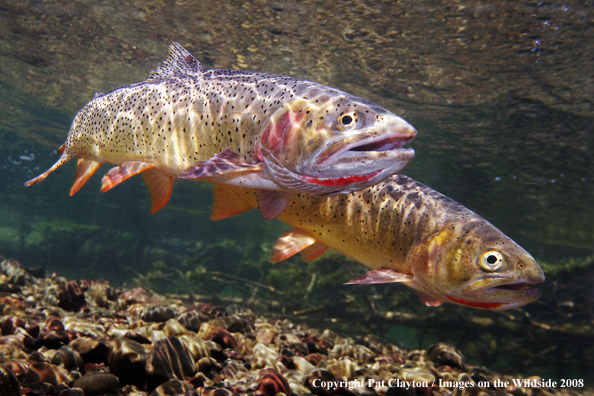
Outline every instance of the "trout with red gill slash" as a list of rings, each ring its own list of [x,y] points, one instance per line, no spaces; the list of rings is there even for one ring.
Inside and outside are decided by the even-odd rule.
[[[265,218],[273,218],[284,209],[292,192],[304,192],[317,196],[324,196],[352,192],[370,186],[403,169],[414,158],[414,150],[401,148],[416,135],[416,130],[404,120],[374,103],[324,85],[295,78],[249,71],[207,69],[178,43],[170,45],[168,59],[151,72],[145,81],[119,88],[107,93],[99,93],[75,116],[66,141],[60,148],[61,157],[50,169],[24,184],[28,186],[43,180],[52,172],[72,158],[77,157],[77,174],[69,195],[76,193],[103,163],[118,164],[103,177],[101,191],[106,191],[132,176],[141,173],[151,195],[151,213],[161,209],[170,197],[173,180],[180,178],[228,184],[256,189],[259,208]]]
[[[529,253],[480,216],[447,197],[403,175],[395,175],[372,187],[345,195],[321,198],[303,194],[293,194],[285,211],[277,217],[294,226],[282,235],[274,246],[271,261],[280,261],[300,252],[305,260],[317,258],[330,247],[370,268],[369,272],[351,280],[347,284],[368,284],[400,282],[414,289],[427,306],[436,306],[448,302],[476,308],[500,310],[518,307],[538,299],[540,290],[530,287],[544,281],[544,272]],[[215,184],[212,219],[221,219],[258,206],[254,191]]]

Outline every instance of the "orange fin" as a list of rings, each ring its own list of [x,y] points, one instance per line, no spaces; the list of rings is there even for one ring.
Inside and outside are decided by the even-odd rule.
[[[57,151],[62,155],[57,162],[53,165],[48,170],[36,177],[28,181],[23,185],[30,186],[38,183],[42,181],[51,173],[74,157],[76,155],[73,153],[64,153],[65,143]]]
[[[70,196],[74,195],[88,180],[102,164],[102,163],[88,158],[79,156],[77,163],[77,171],[74,183],[70,191]]]
[[[426,306],[430,306],[435,307],[440,306],[443,302],[428,294],[415,290],[419,296],[421,300]]]
[[[118,166],[111,169],[103,176],[101,188],[101,192],[105,192],[131,177],[144,171],[155,168],[155,165],[150,163],[139,161],[124,161]]]
[[[403,274],[392,269],[381,267],[380,268],[370,271],[351,280],[344,284],[371,284],[392,283],[397,282],[406,283],[414,281],[414,277],[410,275]]]
[[[170,198],[172,190],[173,178],[165,175],[155,169],[149,169],[141,175],[148,189],[151,199],[151,208],[149,213],[154,213],[163,208]]]
[[[306,261],[310,261],[315,259],[319,257],[327,250],[328,246],[317,240],[314,244],[308,247],[301,251],[301,255],[303,260]]]
[[[240,172],[261,172],[263,168],[263,163],[249,163],[241,156],[228,148],[225,148],[224,150],[216,154],[210,159],[206,161],[199,162],[187,169],[178,176],[183,179],[197,180],[225,174]]]
[[[211,220],[219,220],[227,218],[254,208],[250,205],[234,192],[232,186],[215,183],[213,190],[213,204],[211,214]]]
[[[256,192],[259,209],[264,219],[268,220],[276,217],[283,212],[287,205],[293,192],[286,191],[258,189]]]
[[[317,242],[316,239],[309,234],[302,230],[297,228],[290,228],[278,239],[273,247],[273,251],[269,261],[272,262],[278,262],[288,258],[305,249],[313,245]]]

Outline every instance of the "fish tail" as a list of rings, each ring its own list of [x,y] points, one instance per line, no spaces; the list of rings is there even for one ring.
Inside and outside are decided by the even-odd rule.
[[[44,180],[48,175],[67,162],[73,158],[76,154],[64,150],[65,145],[62,145],[58,150],[61,154],[60,159],[51,167],[46,171],[38,176],[24,183],[25,186],[30,186],[38,183]]]

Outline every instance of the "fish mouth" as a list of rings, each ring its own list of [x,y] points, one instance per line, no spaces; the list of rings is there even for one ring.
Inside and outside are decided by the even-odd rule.
[[[358,175],[361,176],[374,174],[370,178],[375,176],[379,179],[401,171],[414,157],[414,149],[402,147],[415,137],[417,132],[412,126],[408,125],[400,128],[389,136],[381,135],[374,131],[345,138],[335,142],[324,148],[315,158],[313,162],[315,166],[326,178]]]
[[[528,280],[513,281],[503,278],[487,278],[475,281],[466,286],[461,289],[461,293],[466,300],[473,302],[478,301],[492,303],[500,303],[502,306],[496,309],[507,309],[517,307],[536,300],[540,297],[541,293],[539,289],[531,287],[545,280],[528,281]]]
[[[348,152],[379,152],[395,150],[402,148],[410,139],[405,139],[400,138],[390,137],[378,141],[367,143],[363,143],[359,145],[355,145],[346,151]]]

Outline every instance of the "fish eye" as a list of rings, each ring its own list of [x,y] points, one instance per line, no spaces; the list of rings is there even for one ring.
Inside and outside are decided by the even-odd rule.
[[[338,129],[342,131],[352,130],[357,124],[359,120],[359,115],[355,112],[343,112],[338,115],[336,124]]]
[[[501,268],[504,262],[503,255],[496,251],[487,251],[481,255],[479,261],[479,265],[485,270],[491,272],[496,271]]]

